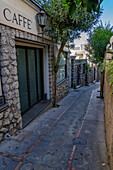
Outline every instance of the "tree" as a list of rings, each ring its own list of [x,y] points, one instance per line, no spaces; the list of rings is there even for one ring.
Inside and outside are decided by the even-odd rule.
[[[59,68],[60,56],[63,51],[64,46],[65,46],[69,39],[72,40],[78,37],[79,37],[81,32],[85,32],[89,31],[92,27],[94,25],[98,22],[98,19],[100,15],[101,11],[100,7],[100,3],[103,1],[101,0],[99,4],[98,0],[73,0],[43,0],[39,1],[41,2],[43,8],[47,13],[49,17],[51,24],[46,29],[46,31],[51,38],[57,42],[60,42],[61,44],[58,54],[57,59],[54,57],[53,61],[54,65],[54,106],[56,106],[56,91],[57,73]]]
[[[113,34],[113,27],[111,27],[110,23],[109,23],[104,26],[103,27],[102,21],[99,25],[99,26],[96,27],[89,33],[88,44],[86,47],[86,51],[87,50],[89,54],[88,56],[90,61],[101,66],[102,68],[102,64],[104,61],[106,49],[107,44],[109,44],[109,41],[111,37]],[[100,92],[100,97],[103,98],[103,87],[104,75],[104,71],[105,70],[101,69],[101,75]]]

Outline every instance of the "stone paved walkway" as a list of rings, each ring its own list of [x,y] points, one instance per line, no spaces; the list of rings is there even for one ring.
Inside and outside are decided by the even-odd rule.
[[[7,138],[5,141],[0,144],[0,170],[36,170],[77,170],[109,170],[107,163],[107,156],[105,142],[104,121],[103,104],[103,100],[96,98],[98,86],[100,85],[97,83],[91,85],[90,86],[84,87],[74,90],[71,89],[70,93],[63,99],[58,103],[61,106],[58,108],[52,108],[43,114],[38,117],[31,123],[17,136],[10,139]],[[73,145],[75,137],[85,140],[87,146],[77,146]]]

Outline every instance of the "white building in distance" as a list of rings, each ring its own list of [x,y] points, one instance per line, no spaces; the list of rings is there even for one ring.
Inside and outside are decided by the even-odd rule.
[[[80,39],[75,39],[74,42],[75,47],[69,50],[71,51],[70,56],[76,56],[76,59],[87,59],[87,54],[89,53],[85,50],[85,46],[87,43],[87,38],[88,38],[87,34],[83,33],[82,32],[81,37]]]

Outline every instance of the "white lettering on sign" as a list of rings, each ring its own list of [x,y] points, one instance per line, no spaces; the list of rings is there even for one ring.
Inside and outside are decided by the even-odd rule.
[[[21,26],[30,30],[31,30],[31,26],[32,22],[31,20],[19,14],[14,13],[12,14],[10,9],[6,8],[3,10],[3,12],[4,18],[8,21],[16,24],[17,25]]]

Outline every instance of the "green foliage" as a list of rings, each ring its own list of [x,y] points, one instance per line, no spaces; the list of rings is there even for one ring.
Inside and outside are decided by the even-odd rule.
[[[73,0],[62,0],[62,1],[60,0],[59,3],[63,5],[62,6],[66,9],[69,9],[69,14],[72,15],[73,15],[77,8],[81,6],[81,7],[86,8],[87,12],[93,12],[91,11],[99,13],[100,11],[100,4],[104,1],[102,0],[98,1],[100,0],[75,0],[77,1]],[[38,4],[42,6],[45,2],[48,2],[48,4],[50,0],[32,0],[32,1],[37,3]]]
[[[106,63],[106,58],[104,58],[103,63],[101,65],[101,72],[105,71]]]
[[[65,9],[69,9],[69,14],[72,15],[73,15],[76,9],[80,6],[84,8],[86,8],[87,12],[91,12],[93,10],[95,12],[99,12],[100,7],[100,3],[101,4],[103,0],[100,0],[100,2],[97,0],[75,0],[77,1],[71,0],[62,0],[62,3],[65,8]]]
[[[56,106],[56,81],[57,77],[56,75],[58,70],[60,59],[60,55],[63,51],[63,48],[70,38],[72,40],[79,37],[81,33],[82,32],[86,32],[91,29],[93,25],[97,23],[101,12],[99,3],[94,3],[88,10],[89,3],[94,1],[95,2],[99,1],[97,0],[73,0],[40,0],[42,5],[42,8],[47,12],[49,20],[50,20],[50,25],[49,23],[47,28],[46,26],[46,31],[49,36],[50,37],[54,40],[61,42],[61,45],[58,54],[57,59],[57,63],[56,60],[53,61],[54,71],[55,72],[54,77],[54,106]],[[97,7],[98,5],[98,9],[97,11]],[[38,0],[34,0],[36,1]],[[95,10],[94,8],[95,6]]]
[[[89,33],[88,45],[86,46],[86,50],[87,50],[89,54],[88,56],[90,61],[97,64],[98,63],[102,63],[104,59],[105,51],[106,53],[106,49],[107,43],[108,45],[111,37],[112,35],[113,37],[113,27],[110,26],[110,23],[106,24],[105,27],[103,25],[101,21],[101,24],[98,26],[94,28],[94,30]]]
[[[113,85],[113,60],[108,64],[107,71],[106,69],[107,74],[109,77],[110,82],[109,83],[112,87]],[[111,92],[112,93],[113,95],[113,92]]]
[[[93,68],[89,67],[89,71],[92,71],[92,69]]]
[[[57,61],[55,57],[54,56],[52,57],[53,61],[53,67],[56,67]]]
[[[98,12],[96,12],[93,10],[93,6],[92,5],[92,10],[90,10],[90,13],[87,9],[87,5],[86,0],[75,0],[77,1],[71,0],[41,0],[42,6],[48,14],[50,21],[51,24],[47,27],[46,26],[46,31],[49,36],[50,37],[55,40],[58,41],[63,42],[67,42],[71,36],[71,39],[77,38],[79,37],[81,32],[86,32],[92,28],[92,26],[98,22],[98,18],[100,15],[100,11],[101,13],[100,7]],[[92,3],[93,0],[91,0]]]
[[[92,68],[91,68],[89,63],[87,63],[86,66],[86,70],[92,71]]]
[[[52,57],[53,61],[53,68],[56,73],[57,67],[59,68],[59,66],[57,66],[57,60],[54,56]]]

